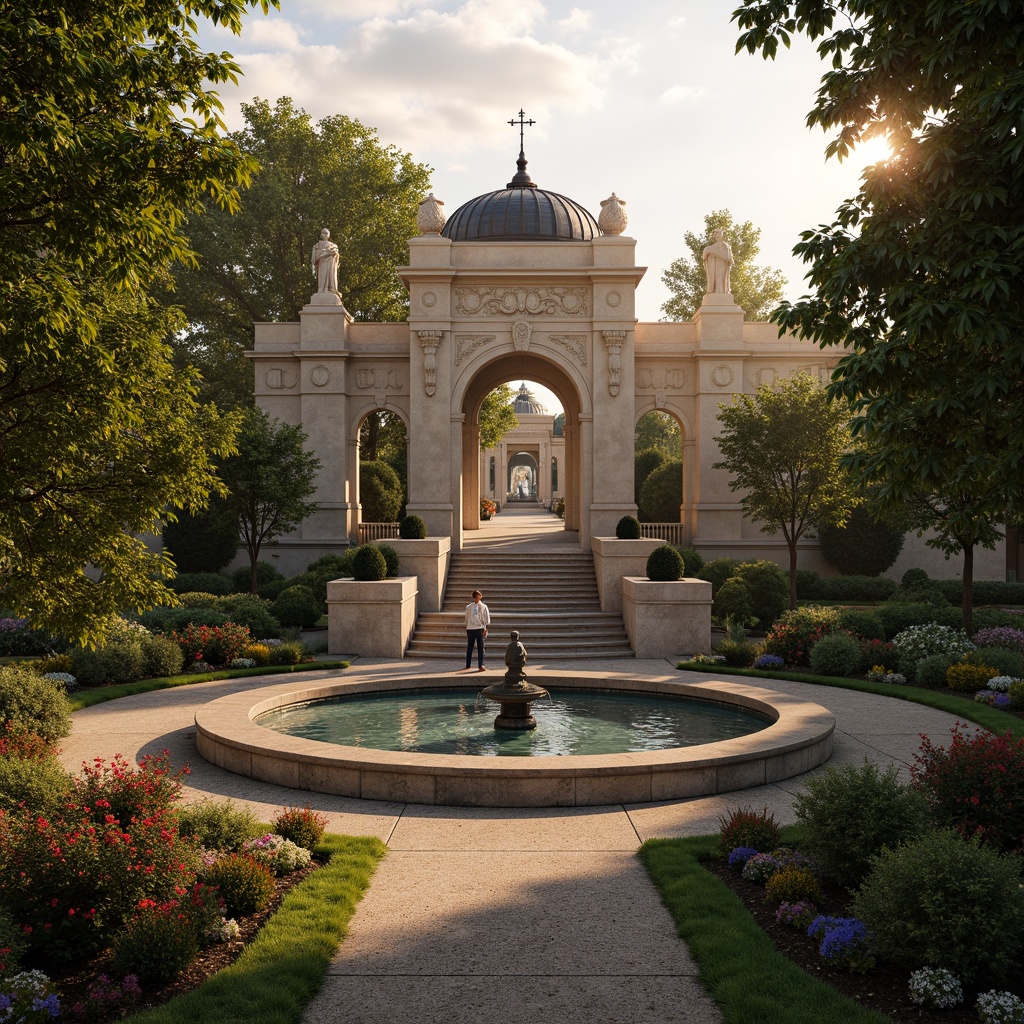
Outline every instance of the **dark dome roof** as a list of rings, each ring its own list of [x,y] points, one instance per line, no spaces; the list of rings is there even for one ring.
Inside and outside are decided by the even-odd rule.
[[[514,241],[588,241],[600,235],[598,224],[592,214],[572,199],[537,187],[526,172],[526,158],[520,153],[518,172],[506,188],[474,198],[458,208],[447,221],[441,234],[454,241],[487,241],[500,239]]]
[[[519,391],[513,401],[513,408],[515,413],[520,414],[545,414],[546,411],[544,407],[527,387],[526,383],[522,381]]]

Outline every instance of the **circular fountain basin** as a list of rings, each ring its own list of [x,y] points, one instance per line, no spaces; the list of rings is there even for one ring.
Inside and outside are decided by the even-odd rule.
[[[695,698],[744,709],[765,717],[771,724],[752,734],[686,747],[616,753],[526,757],[483,757],[466,754],[418,753],[332,744],[278,733],[257,724],[262,714],[331,697],[393,692],[463,689],[468,701],[475,701],[480,687],[448,674],[387,679],[322,680],[302,686],[293,681],[218,698],[196,712],[196,746],[203,758],[227,770],[262,781],[292,788],[374,800],[461,806],[513,807],[572,806],[651,802],[700,796],[764,785],[800,774],[822,764],[831,754],[835,717],[822,706],[744,683],[728,681],[689,683],[666,677],[653,679],[625,674],[611,679],[596,673],[550,671],[530,678],[556,695],[573,690]]]

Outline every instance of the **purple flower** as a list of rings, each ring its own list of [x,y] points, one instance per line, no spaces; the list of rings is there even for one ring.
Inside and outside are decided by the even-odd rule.
[[[820,938],[819,953],[833,964],[853,970],[866,969],[874,963],[869,953],[868,933],[865,925],[856,918],[843,918],[820,915],[812,921],[807,933],[810,938]]]
[[[768,654],[762,654],[756,658],[753,664],[753,668],[767,670],[781,668],[785,665],[784,659],[778,655]]]
[[[758,854],[756,848],[740,846],[733,849],[728,856],[728,863],[729,867],[737,870],[741,870],[750,858]]]

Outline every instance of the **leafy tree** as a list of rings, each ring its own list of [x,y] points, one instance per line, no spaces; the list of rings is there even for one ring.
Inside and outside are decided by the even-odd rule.
[[[407,493],[407,437],[405,424],[397,414],[382,410],[376,410],[368,415],[361,425],[359,435],[360,445],[359,449],[360,469],[368,462],[384,461],[396,474],[400,482],[403,504]]]
[[[123,292],[97,294],[89,314],[96,328],[95,338],[85,344],[73,328],[61,337],[51,334],[59,359],[49,350],[13,351],[10,345],[0,375],[0,463],[4,468],[0,491],[0,606],[33,619],[33,625],[84,643],[96,643],[121,610],[168,603],[169,592],[162,582],[174,569],[163,555],[150,552],[139,535],[160,532],[168,507],[199,509],[219,485],[211,460],[232,452],[237,416],[222,417],[214,407],[197,405],[195,373],[173,370],[164,339],[181,324],[177,315]]]
[[[238,439],[238,454],[227,460],[221,471],[228,489],[227,504],[246,547],[250,561],[250,593],[258,593],[257,563],[262,545],[297,528],[306,517],[316,510],[318,503],[308,500],[316,489],[316,476],[321,464],[317,456],[302,447],[307,436],[301,426],[285,424],[271,418],[260,409],[250,408],[245,411]]]
[[[680,509],[682,501],[682,476],[683,468],[681,460],[673,460],[665,463],[651,473],[641,488],[639,504],[639,519],[644,522],[679,523]]]
[[[381,144],[374,130],[340,114],[315,122],[285,96],[272,108],[264,99],[241,105],[247,126],[229,136],[237,148],[262,166],[233,216],[213,206],[188,220],[188,238],[199,255],[198,267],[176,266],[174,299],[184,307],[190,325],[179,343],[179,358],[202,369],[210,396],[225,406],[244,406],[252,402],[252,370],[242,353],[251,348],[253,321],[295,320],[316,286],[309,262],[312,246],[325,226],[340,249],[338,281],[346,307],[357,320],[400,321],[407,317],[407,295],[393,269],[406,260],[408,239],[417,233],[415,221],[419,201],[429,187],[429,169],[394,147]]]
[[[360,463],[360,491],[361,519],[365,522],[397,522],[403,500],[403,490],[398,476],[386,462],[378,461]]]
[[[499,445],[503,436],[518,426],[519,422],[512,405],[515,397],[510,384],[503,384],[488,394],[482,403],[479,415],[480,439],[480,449],[494,448]]]
[[[833,223],[805,233],[794,251],[809,265],[814,294],[781,307],[775,321],[824,345],[846,344],[830,392],[851,402],[853,433],[864,441],[848,460],[864,487],[877,484],[879,501],[885,509],[914,508],[916,525],[938,531],[929,544],[964,557],[964,622],[970,622],[974,546],[995,546],[999,524],[1020,519],[1024,506],[1019,468],[1024,458],[1024,433],[1019,428],[1024,382],[1024,296],[1020,284],[1024,255],[1024,167],[1021,119],[1024,114],[1024,79],[1020,72],[1024,11],[1018,4],[989,0],[968,4],[947,0],[801,0],[795,3],[747,0],[734,16],[743,32],[737,46],[773,58],[794,33],[807,34],[830,64],[807,122],[837,131],[827,155],[846,156],[862,138],[886,137],[893,157],[865,169],[859,194],[839,207]]]
[[[236,554],[238,546],[238,535],[234,519],[227,512],[223,498],[215,494],[210,500],[208,507],[193,514],[185,511],[179,513],[176,521],[168,523],[163,532],[164,545],[173,559],[178,573],[216,573],[227,565]]]
[[[688,255],[674,260],[661,279],[673,295],[661,306],[666,320],[691,320],[702,303],[706,290],[707,281],[702,256],[704,249],[714,241],[714,230],[722,227],[725,239],[731,246],[734,261],[730,272],[730,286],[736,303],[743,308],[745,320],[765,320],[782,297],[786,279],[780,271],[771,268],[754,266],[753,261],[760,251],[759,242],[761,232],[749,220],[737,225],[728,210],[717,210],[705,216],[705,228],[702,236],[686,231],[684,241],[689,251]]]
[[[814,529],[829,524],[842,525],[855,503],[851,482],[839,464],[851,441],[842,407],[829,401],[825,391],[806,373],[758,387],[754,396],[736,395],[731,406],[721,405],[718,418],[723,428],[717,442],[724,458],[713,467],[728,470],[733,476],[729,488],[744,491],[741,501],[744,516],[761,522],[761,531],[773,535],[781,530],[789,548],[790,608],[797,608],[796,581],[798,541]]]
[[[637,452],[634,459],[634,500],[639,504],[642,488],[648,477],[666,461],[665,455],[658,449],[650,448]]]
[[[165,505],[198,508],[216,482],[209,459],[230,449],[231,424],[196,405],[194,377],[171,373],[163,340],[182,327],[147,304],[143,291],[173,258],[186,263],[190,252],[181,228],[185,215],[205,201],[230,207],[255,165],[220,133],[219,102],[210,85],[232,80],[238,69],[228,54],[205,54],[197,44],[193,19],[203,16],[238,33],[247,7],[270,8],[268,0],[192,0],[187,6],[130,0],[77,5],[41,1],[0,6],[0,282],[0,602],[77,641],[96,642],[117,610],[163,601],[168,562],[147,553],[131,532],[155,529]],[[84,564],[93,563],[100,578],[86,577]]]
[[[853,509],[846,523],[842,526],[824,526],[818,531],[822,554],[829,563],[841,573],[848,575],[878,576],[894,563],[902,550],[904,541],[904,531],[892,522],[883,518],[876,518],[868,504],[862,504]]]
[[[659,450],[668,459],[679,459],[681,454],[682,438],[679,423],[672,415],[658,411],[652,411],[643,416],[638,422],[634,436],[634,451],[641,452],[651,449]]]

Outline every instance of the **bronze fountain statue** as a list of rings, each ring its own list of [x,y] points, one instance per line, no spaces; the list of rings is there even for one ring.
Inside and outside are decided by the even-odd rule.
[[[495,728],[525,730],[536,728],[537,723],[530,709],[530,701],[551,696],[546,689],[529,682],[525,672],[527,652],[520,640],[519,631],[511,631],[511,641],[507,647],[505,655],[506,672],[501,683],[488,686],[481,691],[482,695],[501,704],[501,711],[494,721]]]

